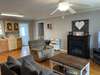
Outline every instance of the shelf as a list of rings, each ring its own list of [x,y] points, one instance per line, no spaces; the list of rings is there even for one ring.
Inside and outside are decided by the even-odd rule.
[[[76,69],[70,67],[58,65],[56,65],[53,67],[53,71],[58,73],[61,74],[66,75],[64,74],[73,75],[80,75],[80,71]]]

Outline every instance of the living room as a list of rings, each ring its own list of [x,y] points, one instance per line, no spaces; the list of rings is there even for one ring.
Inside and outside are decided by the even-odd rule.
[[[99,75],[100,66],[98,65],[100,64],[99,60],[100,34],[99,36],[100,30],[99,22],[100,16],[99,18],[100,8],[99,10],[100,5],[100,1],[98,0],[93,1],[93,0],[88,1],[84,0],[70,0],[72,1],[66,0],[52,0],[48,1],[44,0],[39,0],[35,1],[31,0],[30,1],[24,0],[25,2],[22,0],[20,2],[16,0],[12,1],[7,1],[3,0],[5,1],[0,1],[0,11],[1,17],[0,15],[1,20],[0,23],[2,27],[1,26],[2,33],[0,41],[0,63],[2,68],[2,65],[4,70],[5,64],[9,65],[7,63],[9,59],[9,56],[15,60],[19,62],[17,59],[24,59],[24,61],[28,59],[27,55],[31,54],[34,58],[36,64],[43,67],[43,74],[39,74],[41,73],[36,71],[31,73],[29,71],[25,74],[28,75],[30,74],[35,75],[60,75],[60,73],[63,69],[63,74],[61,73],[61,75],[70,75],[67,72],[71,73],[71,75]],[[61,3],[64,1],[68,1],[70,2],[66,2],[70,4],[70,8],[65,11],[61,11],[57,9],[57,5],[60,6],[60,1]],[[9,72],[12,71],[12,70],[3,72],[1,67],[1,74],[4,75],[16,75],[11,73]],[[18,74],[17,75],[26,75],[22,72],[24,72],[28,70],[21,70],[21,73],[23,73],[23,74],[19,74],[19,70],[17,69]],[[10,23],[15,24],[15,28],[11,27],[13,29],[10,29],[9,24]],[[57,70],[59,69],[61,71],[52,71],[55,73],[51,73],[52,70],[53,69],[56,68],[57,65]],[[26,66],[22,67],[23,63],[21,60],[21,69],[25,68]],[[44,49],[48,51],[46,52],[40,52]],[[53,68],[51,69],[52,66],[51,63],[54,63]],[[59,67],[58,65],[59,65],[57,61],[61,62]],[[44,57],[42,62],[42,53]],[[45,47],[44,42],[48,45]],[[60,56],[64,58],[60,60]],[[71,49],[75,49],[72,52]],[[31,61],[33,59],[29,56],[30,57]],[[15,15],[19,16],[21,17],[15,17],[17,16]],[[75,50],[79,50],[80,51],[75,51]],[[77,71],[76,67],[77,68],[79,69]],[[16,72],[15,68],[14,71]],[[4,73],[7,72],[8,74]],[[25,29],[22,28],[25,27]],[[43,48],[43,49],[40,48],[44,47]],[[78,40],[81,39],[80,41]],[[39,48],[36,47],[38,46]],[[44,54],[47,53],[46,55]],[[54,62],[56,61],[57,63]],[[8,25],[8,29],[7,28]]]

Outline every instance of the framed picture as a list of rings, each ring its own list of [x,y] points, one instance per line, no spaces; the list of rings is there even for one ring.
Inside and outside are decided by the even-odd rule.
[[[14,21],[13,26],[14,31],[19,31],[19,24],[15,22]]]
[[[72,31],[75,32],[89,32],[89,19],[85,19],[87,20],[78,20],[72,21]]]
[[[52,28],[52,24],[47,24],[47,28],[51,30]]]
[[[12,32],[13,31],[13,27],[12,22],[8,21],[6,21],[5,24],[5,32]]]
[[[10,21],[5,21],[5,32],[18,32],[19,30],[19,26],[18,22]]]

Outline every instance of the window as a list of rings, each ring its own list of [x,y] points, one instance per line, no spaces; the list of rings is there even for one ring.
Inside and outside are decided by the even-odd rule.
[[[29,29],[28,31],[29,27],[28,29],[29,23],[25,22],[20,22],[22,23],[19,23],[20,37],[22,37],[22,42],[23,46],[28,46],[29,36]]]
[[[3,25],[3,21],[0,21],[0,35],[3,35],[4,34]]]
[[[20,35],[25,36],[25,28],[24,27],[20,28],[21,32],[20,30]]]

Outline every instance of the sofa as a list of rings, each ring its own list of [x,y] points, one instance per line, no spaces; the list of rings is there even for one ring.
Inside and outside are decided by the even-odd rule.
[[[54,74],[52,70],[45,68],[35,62],[32,55],[27,55],[29,56],[22,57],[19,59],[15,59],[14,57],[8,56],[7,62],[5,63],[0,64],[1,68],[1,75],[59,75],[55,73]]]

